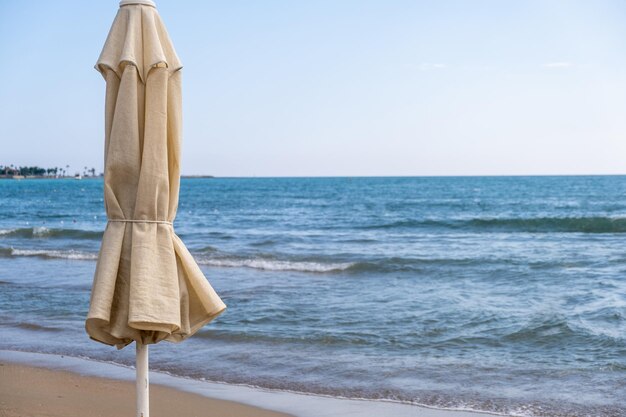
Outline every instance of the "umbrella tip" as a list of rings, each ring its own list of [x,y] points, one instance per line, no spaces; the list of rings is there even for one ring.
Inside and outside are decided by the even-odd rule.
[[[153,0],[121,0],[119,4],[120,7],[130,5],[145,5],[153,7],[157,7]]]

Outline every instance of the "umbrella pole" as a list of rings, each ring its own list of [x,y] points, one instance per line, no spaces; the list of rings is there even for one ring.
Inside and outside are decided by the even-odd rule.
[[[145,345],[139,342],[136,342],[136,400],[137,410],[136,417],[149,417],[149,383],[148,370],[149,366],[148,355],[148,345]]]

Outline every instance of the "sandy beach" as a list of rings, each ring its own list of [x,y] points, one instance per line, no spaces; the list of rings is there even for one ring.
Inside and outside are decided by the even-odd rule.
[[[86,376],[64,371],[33,367],[3,362],[0,366],[0,417],[24,417],[28,416],[67,417],[75,416],[88,417],[118,417],[133,415],[135,408],[135,388],[133,382]],[[191,416],[250,417],[286,417],[290,414],[271,411],[230,401],[213,399],[154,384],[151,388],[151,415],[155,417],[164,416],[186,417]]]

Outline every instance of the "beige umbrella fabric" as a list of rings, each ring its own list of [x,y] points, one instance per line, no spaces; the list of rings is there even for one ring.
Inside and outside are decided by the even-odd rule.
[[[92,339],[122,348],[134,341],[149,345],[164,340],[175,342],[184,340],[227,308],[209,283],[183,243],[174,232],[172,224],[176,215],[179,194],[181,131],[181,64],[153,2],[147,0],[125,1],[120,2],[120,7],[96,66],[106,81],[104,199],[108,221],[103,237],[94,279],[86,329]]]

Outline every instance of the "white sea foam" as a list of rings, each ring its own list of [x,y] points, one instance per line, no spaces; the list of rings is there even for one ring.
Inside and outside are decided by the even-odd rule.
[[[290,261],[272,260],[255,258],[245,259],[213,258],[201,258],[197,261],[201,264],[217,267],[242,267],[265,270],[278,271],[290,271],[311,272],[322,273],[340,271],[345,270],[351,267],[354,263],[327,263]]]
[[[51,230],[46,227],[33,227],[32,232],[33,236],[38,237],[43,237],[49,235],[50,231]]]
[[[11,234],[11,233],[15,232],[16,229],[0,229],[0,236],[5,235]]]
[[[76,260],[93,260],[97,259],[97,254],[93,253],[89,253],[72,250],[63,251],[57,250],[39,250],[17,249],[11,249],[11,256],[35,256],[53,258],[67,259]]]

